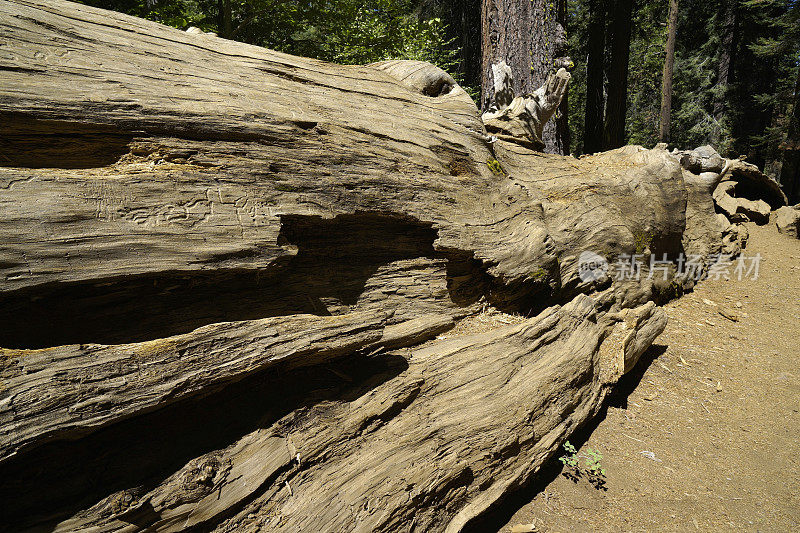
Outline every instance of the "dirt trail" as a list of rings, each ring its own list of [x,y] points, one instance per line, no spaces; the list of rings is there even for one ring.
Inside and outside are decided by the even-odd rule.
[[[604,417],[571,440],[576,447],[598,449],[603,455],[608,490],[596,490],[585,478],[575,483],[565,478],[557,461],[529,488],[490,518],[493,525],[483,524],[482,531],[509,531],[512,525],[536,523],[536,531],[559,532],[588,531],[800,531],[800,241],[777,233],[774,225],[759,227],[751,224],[746,256],[762,255],[758,280],[706,280],[691,293],[665,306],[670,317],[668,328],[615,393]],[[720,310],[739,319],[735,322],[721,315]]]

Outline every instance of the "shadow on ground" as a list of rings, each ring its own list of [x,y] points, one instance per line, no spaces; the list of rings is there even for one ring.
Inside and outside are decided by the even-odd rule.
[[[544,490],[564,471],[564,466],[558,459],[560,453],[546,462],[536,475],[526,484],[518,490],[510,494],[492,509],[477,519],[464,529],[464,533],[482,533],[500,531],[520,508],[531,501]],[[599,414],[569,437],[569,441],[578,449],[584,445],[601,422],[606,418],[608,407],[627,409],[628,397],[638,386],[650,365],[667,350],[667,346],[654,344],[644,353],[635,367],[620,380],[608,396]]]

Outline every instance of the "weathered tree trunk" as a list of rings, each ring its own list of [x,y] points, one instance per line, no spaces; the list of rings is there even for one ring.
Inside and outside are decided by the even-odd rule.
[[[614,4],[614,8],[611,12],[611,21],[610,25],[611,37],[611,54],[608,78],[608,86],[604,130],[604,149],[612,149],[625,145],[625,131],[627,104],[628,61],[629,63],[633,0],[621,0]]]
[[[542,140],[544,128],[554,114],[567,91],[570,74],[562,68],[554,74],[549,75],[545,83],[530,95],[516,96],[511,88],[513,75],[505,63],[501,63],[494,68],[496,101],[491,111],[483,114],[481,118],[485,125],[487,131],[498,138],[522,144],[536,150],[542,150],[546,146]]]
[[[604,69],[605,47],[605,22],[606,6],[604,0],[590,0],[590,21],[589,25],[586,91],[585,123],[583,145],[583,152],[591,154],[601,151],[603,147],[604,104]]]
[[[669,142],[672,95],[672,84],[674,60],[674,55],[677,25],[678,13],[678,0],[670,0],[667,27],[667,40],[665,48],[665,59],[662,80],[662,90],[659,138],[661,142]]]
[[[590,251],[614,261],[636,252],[676,257],[700,226],[686,218],[686,205],[708,205],[708,189],[688,195],[679,161],[664,150],[628,147],[579,159],[537,153],[504,139],[490,143],[473,101],[444,72],[426,63],[389,61],[369,66],[338,66],[200,34],[189,34],[134,18],[59,0],[1,0],[0,113],[4,157],[0,161],[0,453],[4,523],[10,530],[177,531],[459,531],[529,479],[575,429],[595,415],[617,379],[631,368],[664,327],[667,315],[651,302],[672,295],[681,278],[624,278],[600,269],[587,271],[581,255]],[[515,324],[480,333],[461,319],[487,305],[519,314]],[[714,246],[713,237],[690,240],[700,254]]]
[[[514,91],[518,96],[531,92],[533,87],[531,76],[531,55],[532,21],[530,0],[482,0],[481,6],[482,48],[482,95],[481,99],[483,112],[488,110],[494,99],[494,81],[492,66],[504,60],[514,74]]]
[[[307,411],[288,415],[270,427],[250,432],[228,447],[193,459],[173,475],[149,489],[134,488],[111,495],[92,508],[58,525],[54,531],[76,531],[93,527],[97,531],[118,531],[133,524],[155,531],[181,531],[200,525],[223,531],[257,531],[261,526],[273,531],[394,531],[415,526],[426,531],[459,531],[507,490],[519,485],[541,466],[550,449],[576,428],[578,422],[596,414],[610,385],[633,363],[664,327],[667,316],[651,303],[619,318],[598,317],[591,299],[583,295],[562,308],[552,308],[537,318],[478,336],[459,337],[413,351],[397,377],[369,387],[357,383],[343,400],[313,405]],[[488,369],[499,370],[498,380],[473,379]],[[568,381],[571,392],[567,397],[561,391]],[[427,397],[440,398],[435,403],[422,400]]]

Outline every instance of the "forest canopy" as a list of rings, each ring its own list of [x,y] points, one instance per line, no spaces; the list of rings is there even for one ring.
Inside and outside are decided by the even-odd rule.
[[[429,61],[447,69],[455,69],[453,44],[442,38],[445,33],[443,20],[434,16],[420,16],[415,3],[409,0],[86,0],[81,3],[134,15],[182,29],[194,26],[227,38],[301,56],[344,64],[362,64],[388,59],[411,59]]]
[[[567,102],[558,117],[564,124],[558,151],[576,154],[619,146],[619,140],[608,139],[609,121],[614,120],[626,143],[652,146],[659,141],[664,96],[662,87],[668,31],[669,0],[646,0],[614,2],[607,0],[531,0],[529,5],[513,0],[83,0],[87,4],[127,13],[183,29],[193,26],[228,38],[293,54],[346,64],[363,64],[386,59],[413,59],[429,61],[452,73],[482,108],[481,40],[486,38],[482,29],[482,13],[495,4],[533,21],[523,31],[554,33],[550,20],[558,17],[559,29],[565,32],[572,77]],[[773,176],[783,175],[780,181],[797,180],[797,112],[800,54],[800,3],[796,0],[711,0],[702,2],[674,2],[677,8],[669,117],[669,144],[683,149],[711,143],[726,157],[744,156]],[[606,117],[606,140],[593,142],[586,126]],[[597,63],[595,79],[587,86],[587,62]],[[610,101],[624,101],[623,117],[616,117]],[[531,39],[535,48],[556,38],[555,34]],[[541,55],[547,66],[555,62],[552,47]],[[794,182],[786,192],[797,202],[798,186]],[[593,89],[597,96],[587,101],[587,96]]]

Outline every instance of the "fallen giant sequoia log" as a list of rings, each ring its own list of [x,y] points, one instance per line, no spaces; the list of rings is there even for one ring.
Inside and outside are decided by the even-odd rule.
[[[386,62],[370,66],[340,66],[296,57],[62,1],[1,0],[0,109],[0,318],[0,471],[6,524],[16,530],[37,526],[64,531],[183,531],[188,529],[230,531],[460,531],[534,474],[572,431],[596,414],[612,385],[632,367],[665,326],[666,314],[653,303],[679,294],[685,282],[674,274],[617,277],[602,269],[581,271],[580,255],[587,250],[613,261],[634,254],[677,257],[688,244],[698,254],[719,250],[723,232],[702,227],[714,217],[710,183],[685,184],[678,159],[664,150],[630,147],[578,159],[537,153],[510,138],[491,142],[471,99],[446,73],[423,62]],[[493,331],[436,338],[457,321],[487,305],[533,317]]]

